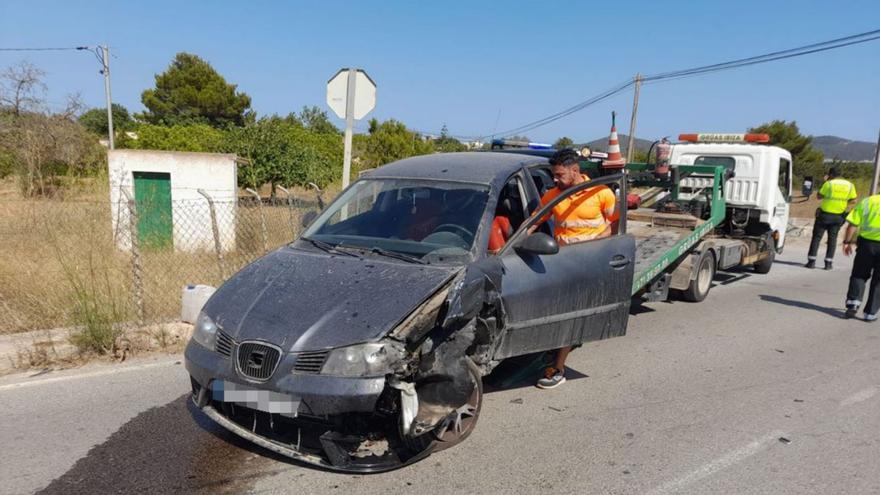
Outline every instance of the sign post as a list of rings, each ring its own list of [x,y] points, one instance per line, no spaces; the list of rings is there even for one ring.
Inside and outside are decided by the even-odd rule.
[[[350,181],[351,153],[354,121],[361,119],[375,107],[376,99],[376,85],[363,69],[349,68],[342,68],[327,82],[327,104],[338,117],[345,119],[344,144],[344,155],[342,185],[343,189],[347,187]]]

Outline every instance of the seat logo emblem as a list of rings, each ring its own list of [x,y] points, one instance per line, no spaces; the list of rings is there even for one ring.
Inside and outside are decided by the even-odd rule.
[[[247,364],[247,368],[257,370],[261,368],[263,365],[266,353],[265,351],[254,350],[256,351],[252,351],[248,357]]]

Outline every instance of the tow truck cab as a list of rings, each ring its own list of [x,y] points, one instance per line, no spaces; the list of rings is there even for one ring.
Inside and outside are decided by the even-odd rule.
[[[727,204],[728,228],[753,236],[770,235],[775,241],[776,251],[782,253],[789,216],[789,204],[792,192],[792,157],[788,151],[780,147],[757,143],[770,141],[766,134],[683,134],[678,137],[682,142],[672,146],[670,163],[686,165],[721,165],[734,170],[734,176],[727,181],[724,188],[724,194]],[[681,180],[681,185],[694,190],[711,186],[711,178],[687,177]]]

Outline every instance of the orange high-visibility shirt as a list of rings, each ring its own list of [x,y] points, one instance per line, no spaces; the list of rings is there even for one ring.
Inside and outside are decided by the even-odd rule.
[[[554,235],[560,244],[572,244],[598,238],[608,234],[610,222],[614,220],[616,198],[611,189],[603,185],[586,189],[569,197],[562,201],[552,209],[555,224]],[[564,192],[557,188],[552,188],[545,193],[541,200],[541,204],[545,205]],[[588,176],[582,175],[584,180],[590,180]]]

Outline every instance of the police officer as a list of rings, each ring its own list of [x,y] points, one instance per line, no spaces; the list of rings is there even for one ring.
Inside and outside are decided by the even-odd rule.
[[[823,235],[827,230],[828,236],[826,254],[824,260],[826,270],[831,270],[835,251],[838,233],[845,220],[847,208],[853,204],[857,195],[855,186],[847,180],[839,177],[839,170],[833,166],[825,177],[825,181],[819,191],[818,196],[821,200],[820,206],[816,213],[811,242],[808,253],[807,268],[814,268],[817,254]]]
[[[867,302],[864,307],[865,321],[873,321],[877,320],[877,313],[880,308],[880,260],[880,194],[863,199],[849,214],[846,219],[848,224],[844,234],[843,251],[846,256],[851,256],[854,243],[858,247],[851,275],[846,300],[846,318],[853,318],[862,304],[867,279],[871,279],[870,289]]]

